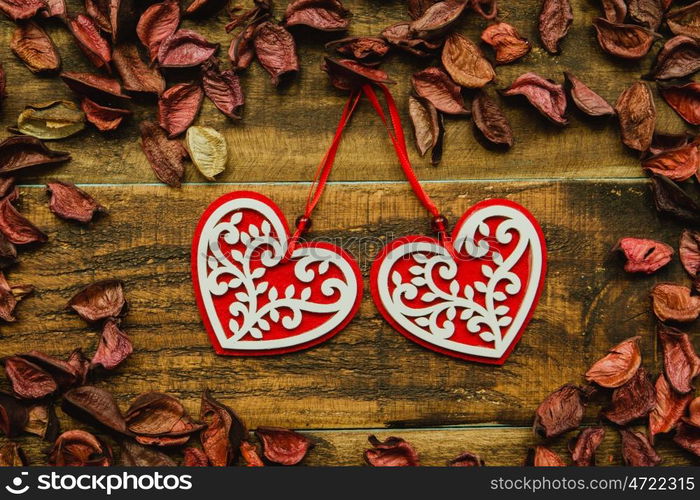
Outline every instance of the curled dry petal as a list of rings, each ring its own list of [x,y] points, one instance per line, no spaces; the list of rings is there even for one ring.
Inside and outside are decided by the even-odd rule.
[[[214,180],[215,176],[219,174],[225,170],[228,160],[228,149],[224,136],[214,129],[208,127],[192,126],[187,131],[185,145],[187,151],[193,163],[202,174],[209,180]]]
[[[402,50],[418,57],[429,57],[442,46],[442,41],[438,39],[434,41],[424,39],[417,36],[411,32],[409,23],[399,23],[388,27],[382,31],[381,36],[390,44]]]
[[[664,151],[645,160],[642,164],[643,168],[656,174],[665,176],[675,181],[684,181],[696,174],[700,166],[700,151],[696,144],[689,144],[679,148],[671,149]]]
[[[373,448],[369,449],[364,452],[364,458],[367,464],[376,467],[395,467],[418,466],[420,465],[418,454],[412,445],[403,439],[398,437],[390,437],[382,442],[373,435],[370,435],[368,439]]]
[[[691,125],[700,125],[700,83],[694,82],[684,84],[666,86],[658,88],[660,93],[669,106],[675,110],[678,115]]]
[[[345,30],[349,27],[351,15],[350,11],[345,8],[340,0],[293,0],[288,4],[284,17],[284,24],[287,26],[304,25],[316,29],[324,31],[341,31]]]
[[[112,395],[107,390],[92,386],[83,386],[71,390],[64,394],[62,405],[62,409],[67,413],[76,419],[91,424],[96,423],[106,428],[111,431],[126,435],[130,435],[123,415]]]
[[[424,70],[414,74],[412,78],[412,85],[417,94],[430,102],[439,110],[448,114],[469,114],[464,106],[464,102],[461,92],[461,88],[444,72],[440,68],[434,67],[429,67]]]
[[[618,115],[621,135],[623,143],[632,149],[639,151],[646,151],[650,147],[656,123],[656,110],[649,84],[639,81],[633,84],[622,92],[615,105],[615,110]]]
[[[51,38],[42,27],[30,20],[29,22],[18,24],[15,30],[9,46],[13,52],[27,67],[32,73],[39,74],[44,74],[57,72],[61,66],[61,59],[57,49]]]
[[[533,427],[536,433],[545,438],[555,437],[578,427],[582,420],[585,408],[584,395],[580,388],[570,384],[566,384],[549,395],[537,408]]]
[[[499,22],[489,26],[481,33],[481,40],[492,47],[494,49],[496,62],[500,64],[507,64],[515,61],[523,57],[530,52],[531,46],[527,39],[523,38],[513,26],[504,22]]]
[[[680,187],[673,181],[666,176],[652,175],[652,192],[654,197],[655,205],[658,211],[672,216],[681,220],[695,224],[700,224],[700,206]]]
[[[622,454],[625,465],[637,467],[648,466],[656,466],[660,464],[662,460],[653,447],[645,435],[641,433],[627,429],[620,429],[622,441]]]
[[[28,421],[29,412],[26,404],[15,397],[4,392],[0,392],[0,430],[6,437],[11,438],[20,434],[24,431]]]
[[[601,386],[609,388],[615,388],[621,386],[632,378],[637,371],[641,363],[641,355],[638,344],[640,337],[636,336],[626,340],[611,349],[606,356],[602,358],[592,365],[585,375],[586,379]]]
[[[390,45],[383,38],[367,37],[351,37],[332,41],[326,44],[326,49],[332,49],[343,56],[355,59],[366,64],[375,63],[382,59],[389,51]]]
[[[207,389],[202,395],[200,415],[200,420],[208,426],[200,434],[202,446],[211,465],[222,467],[228,466],[235,462],[238,456],[241,444],[248,433],[245,425],[232,409],[213,398]]]
[[[684,323],[694,321],[700,314],[700,296],[692,295],[691,289],[685,286],[668,283],[663,283],[655,286],[651,292],[652,306],[655,315],[663,322],[671,321]]]
[[[452,33],[447,38],[442,50],[442,63],[454,82],[466,88],[481,88],[494,79],[495,73],[489,61],[485,58],[476,44],[460,34],[456,33]]]
[[[157,58],[159,49],[162,42],[173,34],[177,29],[180,22],[180,9],[178,0],[167,0],[152,5],[144,11],[139,20],[136,29],[139,39],[148,50],[152,61]]]
[[[95,66],[99,68],[109,67],[111,60],[111,48],[108,42],[103,38],[97,25],[91,17],[80,14],[69,21],[69,27],[82,51]]]
[[[627,4],[625,0],[601,0],[603,10],[605,19],[613,23],[623,23],[627,16]]]
[[[697,39],[700,39],[700,0],[681,8],[670,11],[666,15],[666,21],[669,28],[675,35],[682,35]]]
[[[322,66],[322,68],[329,76],[332,85],[341,90],[349,90],[358,88],[364,85],[373,83],[388,84],[395,83],[389,77],[387,73],[380,69],[367,66],[350,59],[345,59],[339,60],[326,57]]]
[[[171,438],[186,437],[200,430],[203,426],[195,423],[190,417],[182,404],[175,398],[166,394],[153,392],[143,394],[135,399],[127,411],[125,417],[129,431],[137,435],[137,441],[139,436],[150,437],[158,437]],[[171,443],[166,442],[156,442],[153,444],[166,445]]]
[[[57,417],[52,403],[46,404],[36,404],[29,408],[28,415],[28,420],[24,432],[35,435],[46,441],[54,442],[60,430],[60,424]]]
[[[624,255],[626,262],[624,268],[626,272],[642,272],[648,274],[652,274],[669,263],[673,255],[674,251],[672,247],[664,243],[649,239],[633,238],[629,237],[620,239],[615,248],[620,250]]]
[[[270,76],[273,85],[277,86],[285,76],[295,73],[299,70],[299,64],[295,41],[291,34],[283,27],[272,22],[268,21],[258,25],[255,31],[254,42],[255,52],[260,63]]]
[[[48,240],[48,236],[16,210],[12,204],[10,199],[6,198],[0,201],[0,230],[10,243],[17,245],[24,245],[36,243],[44,243]]]
[[[211,61],[204,64],[202,68],[202,83],[205,94],[224,115],[232,119],[241,119],[240,113],[245,101],[242,87],[238,76],[232,71],[220,71],[218,65]]]
[[[626,59],[640,59],[646,55],[655,41],[658,37],[655,33],[648,29],[640,26],[629,24],[614,23],[602,18],[598,18],[592,21],[597,33],[597,37],[600,47],[606,52],[614,56]]]
[[[669,384],[665,376],[662,374],[658,376],[655,386],[656,405],[649,415],[649,431],[652,438],[657,434],[667,433],[674,429],[684,414],[687,406],[692,398],[692,394],[683,395],[676,392]]]
[[[110,279],[96,282],[87,286],[74,295],[69,301],[68,306],[77,312],[81,318],[88,322],[93,323],[109,318],[116,318],[122,315],[126,306],[126,301],[124,297],[123,283],[119,280]]]
[[[18,467],[27,466],[29,463],[25,454],[21,447],[16,443],[12,442],[8,442],[0,448],[0,467]]]
[[[552,54],[557,54],[560,50],[559,46],[561,41],[567,34],[573,21],[573,13],[569,0],[544,0],[539,17],[539,23],[538,27],[541,40],[546,50]]]
[[[675,391],[681,394],[686,394],[693,391],[693,380],[700,372],[700,361],[687,334],[681,332],[674,328],[663,325],[660,325],[658,329],[658,337],[663,351],[664,363],[664,371],[668,382]]]
[[[588,427],[581,431],[571,446],[571,453],[573,462],[575,466],[594,466],[596,462],[596,452],[602,441],[605,435],[605,429],[602,427]]]
[[[51,375],[58,385],[59,389],[66,389],[77,384],[82,383],[82,374],[79,369],[68,362],[56,358],[40,351],[33,350],[27,353],[22,354],[18,356],[38,366]]]
[[[566,464],[562,458],[555,452],[546,446],[539,445],[530,449],[526,461],[526,465],[538,467],[565,467]]]
[[[99,101],[106,101],[110,102],[115,101],[119,102],[130,99],[130,97],[122,93],[122,89],[118,80],[95,74],[88,73],[64,72],[60,76],[66,85],[77,94]]]
[[[603,416],[612,422],[621,425],[625,425],[637,419],[645,417],[656,407],[655,389],[646,370],[640,367],[632,378],[628,382],[614,390],[612,397],[612,405],[603,412]]]
[[[165,81],[159,70],[155,67],[147,65],[142,59],[135,44],[129,43],[124,43],[115,47],[113,51],[113,63],[122,80],[124,90],[131,92],[148,93],[153,93],[159,95],[165,90]]]
[[[140,123],[141,141],[141,146],[156,176],[163,182],[173,187],[179,187],[184,173],[184,161],[187,157],[187,152],[179,141],[168,139],[162,128],[150,121],[145,121]]]
[[[39,399],[54,393],[58,390],[58,385],[52,376],[46,371],[39,366],[19,356],[12,356],[4,359],[4,367],[6,375],[11,384],[13,392],[16,396],[22,399]]]
[[[183,466],[188,467],[206,467],[210,465],[209,461],[206,454],[198,448],[189,447],[184,450],[183,455]]]
[[[12,136],[0,142],[0,174],[6,174],[21,170],[25,168],[52,165],[68,161],[72,158],[69,153],[51,150],[45,146],[43,142],[36,138],[27,136]]]
[[[53,140],[67,138],[83,130],[85,126],[85,115],[73,102],[60,100],[36,104],[27,106],[17,119],[17,130],[23,134],[47,140]]]
[[[425,155],[427,151],[436,146],[440,135],[440,123],[438,113],[435,107],[428,101],[419,97],[409,96],[409,112],[412,122],[414,130],[414,134],[417,148],[421,156]]]
[[[254,431],[256,435],[262,444],[264,457],[271,462],[281,465],[295,465],[301,462],[314,444],[305,436],[294,431],[287,429],[272,427],[260,427]]]
[[[700,232],[686,229],[682,232],[679,247],[679,254],[681,262],[684,268],[692,278],[696,277],[700,268]]]
[[[570,85],[570,94],[574,103],[579,110],[590,116],[597,117],[599,116],[614,115],[615,111],[609,103],[572,74],[566,71],[564,74]]]
[[[97,103],[86,97],[81,100],[81,108],[85,114],[86,119],[91,123],[99,130],[104,132],[116,130],[122,122],[124,118],[132,114],[130,110],[104,106]]]
[[[112,370],[116,368],[126,360],[133,353],[133,347],[130,339],[125,332],[120,329],[116,320],[108,319],[103,326],[101,338],[96,351],[91,361],[91,367],[101,366],[107,370]]]
[[[228,54],[232,64],[233,71],[241,71],[247,69],[255,58],[254,40],[256,28],[256,24],[250,24],[232,39]]]
[[[202,88],[198,84],[182,83],[174,86],[166,90],[161,96],[158,102],[158,113],[160,126],[168,132],[168,137],[171,139],[185,132],[190,125],[194,122],[201,108],[204,95]]]
[[[660,25],[664,14],[664,9],[660,0],[628,0],[628,12],[630,19],[634,22],[650,29],[656,31]]]
[[[410,25],[410,30],[420,38],[429,38],[438,37],[446,32],[459,18],[469,4],[468,0],[444,0],[436,3],[428,8],[421,17],[413,21]]]
[[[517,78],[503,94],[508,96],[519,95],[525,96],[532,105],[544,116],[556,124],[565,126],[568,122],[564,115],[567,103],[565,92],[562,86],[540,76],[534,73],[525,73]]]
[[[56,466],[107,466],[111,465],[112,459],[112,453],[109,447],[93,435],[83,430],[70,430],[60,435],[57,439],[50,453],[48,460],[49,465]]]
[[[688,76],[700,70],[700,42],[692,38],[684,36],[677,36],[667,41],[657,55],[654,67],[649,76],[658,80],[663,80],[681,78]]]
[[[33,17],[40,13],[46,12],[47,7],[44,0],[0,0],[0,10],[10,19],[15,22],[32,18]]]
[[[490,142],[497,145],[503,145],[509,147],[513,146],[513,133],[509,121],[495,101],[482,90],[475,97],[472,102],[472,118],[474,123],[486,139]]]
[[[475,467],[484,466],[484,461],[476,454],[469,452],[465,452],[446,463],[450,467]]]
[[[130,439],[126,439],[121,442],[121,465],[129,467],[172,467],[177,466],[176,462],[167,455],[157,450],[141,445]]]
[[[246,466],[251,467],[261,467],[265,465],[260,457],[256,446],[247,441],[242,441],[240,448],[240,453],[242,457],[245,462]]]
[[[700,455],[700,428],[689,424],[686,422],[680,422],[674,438],[674,442],[683,448],[699,457]]]
[[[180,29],[161,42],[158,52],[158,60],[161,67],[170,68],[184,68],[198,66],[212,57],[218,49],[218,44],[210,43],[201,35],[193,31],[184,29]]]
[[[196,17],[201,17],[214,14],[221,10],[229,3],[228,0],[193,0],[184,11],[186,15]]]

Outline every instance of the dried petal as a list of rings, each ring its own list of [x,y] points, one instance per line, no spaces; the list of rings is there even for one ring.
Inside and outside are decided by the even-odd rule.
[[[217,64],[211,61],[204,64],[202,68],[202,82],[205,94],[224,115],[232,119],[241,119],[240,113],[245,101],[243,91],[238,76],[232,71],[225,71],[221,72]]]
[[[349,10],[345,9],[340,0],[293,0],[288,4],[284,17],[284,25],[289,26],[304,25],[316,29],[324,31],[342,31],[348,29],[350,22],[351,14]]]
[[[610,421],[619,425],[626,425],[634,420],[645,417],[655,408],[656,404],[654,385],[650,381],[648,373],[643,368],[639,368],[634,376],[625,384],[614,390],[612,397],[612,405],[601,414]]]
[[[489,82],[495,77],[495,73],[491,65],[488,60],[484,58],[480,50],[475,44],[465,37],[457,33],[452,33],[447,38],[442,53],[442,63],[454,82],[466,88],[481,88]]]
[[[120,280],[103,280],[91,284],[87,286],[74,295],[69,301],[68,306],[77,312],[81,318],[90,323],[95,323],[108,318],[115,318],[121,316],[125,309],[126,305],[126,301],[124,297],[123,284]]]
[[[484,466],[484,461],[477,455],[470,452],[465,452],[451,460],[446,464],[450,467],[475,467]]]
[[[64,72],[59,75],[69,88],[79,95],[88,97],[97,101],[121,101],[130,99],[130,97],[123,94],[120,83],[114,79],[95,74],[87,73]]]
[[[301,462],[314,444],[305,436],[291,430],[273,427],[260,427],[254,431],[256,435],[262,444],[264,457],[271,462],[281,465],[295,465]]]
[[[101,35],[98,27],[93,19],[83,14],[80,14],[69,21],[69,27],[77,41],[78,45],[91,62],[98,68],[108,67],[111,60],[111,49],[109,43]]]
[[[24,430],[28,421],[28,409],[25,403],[11,395],[4,392],[0,392],[0,430],[6,437],[11,438],[21,434]]]
[[[326,57],[322,66],[323,70],[328,73],[331,83],[337,88],[343,90],[351,90],[365,85],[374,83],[385,84],[390,84],[394,83],[389,77],[387,73],[380,69],[367,66],[349,59],[338,60]]]
[[[229,3],[228,0],[193,0],[185,10],[185,13],[189,16],[198,17],[202,17],[215,14],[224,8]]]
[[[683,448],[699,457],[700,455],[700,428],[689,424],[685,422],[680,422],[674,438],[674,442]]]
[[[61,360],[37,350],[35,350],[22,354],[18,356],[38,366],[42,369],[49,373],[56,382],[59,388],[63,390],[82,382],[82,373],[79,372],[78,369],[66,361]]]
[[[34,286],[28,285],[10,286],[2,272],[0,272],[0,319],[1,319],[7,322],[13,322],[17,320],[14,316],[14,311],[19,301],[23,299],[27,295],[31,294],[34,290]]]
[[[439,0],[408,0],[408,10],[409,14],[412,19],[417,19],[421,17],[429,7],[436,3]]]
[[[81,384],[85,384],[89,367],[89,360],[85,356],[80,348],[77,348],[70,354],[66,361],[72,367],[79,378],[78,383]]]
[[[33,137],[23,136],[12,136],[0,142],[0,174],[5,174],[26,168],[33,167],[51,165],[65,162],[70,160],[71,158],[69,153],[51,150],[44,145],[42,141]]]
[[[566,125],[568,122],[564,115],[567,103],[563,87],[550,80],[544,78],[534,73],[525,73],[517,78],[503,94],[507,96],[520,95],[525,96],[528,100],[540,113],[551,121],[559,125]]]
[[[688,406],[689,413],[689,417],[684,419],[687,423],[696,427],[700,427],[700,397],[692,398],[692,394],[687,395],[692,399]]]
[[[240,452],[245,462],[247,467],[260,467],[264,466],[264,462],[260,459],[257,448],[256,446],[246,441],[242,441],[240,448]]]
[[[467,0],[444,0],[436,3],[428,8],[421,17],[413,21],[410,25],[410,30],[420,38],[429,38],[439,36],[449,29],[459,18],[469,4]]]
[[[16,245],[23,245],[37,243],[44,243],[48,240],[48,236],[17,211],[12,204],[10,199],[6,198],[0,201],[0,230],[9,241]]]
[[[225,170],[228,160],[228,151],[226,141],[223,135],[214,129],[207,127],[192,126],[187,131],[185,145],[187,151],[193,163],[204,176],[210,180],[214,180],[215,176],[219,174]]]
[[[46,12],[46,3],[42,0],[0,0],[0,10],[10,19],[15,22],[31,18],[42,12]]]
[[[203,426],[195,423],[190,417],[185,409],[177,399],[166,394],[154,392],[150,392],[141,395],[135,399],[127,411],[125,418],[129,430],[139,436],[162,438],[175,438],[186,437],[200,430]],[[153,443],[161,445],[170,445],[167,441]]]
[[[625,465],[637,467],[648,466],[656,466],[660,464],[662,460],[656,452],[644,434],[627,429],[620,429],[622,441],[622,454]]]
[[[571,453],[573,462],[575,466],[594,466],[596,461],[596,452],[602,441],[605,435],[605,429],[602,427],[588,427],[581,431],[571,447]]]
[[[409,112],[413,125],[416,144],[418,150],[421,156],[425,155],[427,151],[436,145],[438,140],[440,127],[438,113],[434,106],[427,100],[409,95]]]
[[[559,46],[561,41],[567,34],[573,21],[573,14],[569,0],[544,0],[539,17],[539,23],[538,27],[541,40],[546,50],[552,54],[558,54],[560,49]]]
[[[29,465],[27,458],[21,447],[17,443],[9,442],[0,448],[0,467],[20,467]]]
[[[104,132],[116,130],[122,122],[124,118],[132,114],[130,110],[109,107],[100,105],[88,98],[83,98],[81,102],[81,107],[88,121],[94,125],[97,129]]]
[[[244,29],[237,35],[233,39],[230,46],[228,55],[232,63],[232,67],[234,71],[241,71],[247,69],[255,58],[255,54],[254,39],[257,25],[251,24]]]
[[[184,173],[184,161],[187,157],[187,153],[182,145],[179,141],[168,139],[162,128],[150,121],[145,121],[140,123],[141,139],[141,146],[156,176],[163,182],[173,187],[179,187]]]
[[[395,467],[418,466],[420,465],[417,452],[411,444],[403,439],[398,437],[390,437],[382,442],[373,435],[370,435],[368,439],[373,448],[369,449],[364,452],[364,458],[367,464],[376,467]]]
[[[700,83],[692,82],[686,84],[665,86],[659,88],[659,92],[666,102],[670,106],[677,112],[679,116],[692,125],[700,125]]]
[[[590,116],[597,117],[599,116],[614,115],[615,111],[611,105],[571,73],[565,72],[564,74],[570,85],[570,94],[574,103],[579,110]]]
[[[621,251],[626,259],[624,270],[632,273],[641,272],[648,274],[652,274],[669,263],[674,252],[673,248],[664,243],[649,239],[633,238],[621,238],[615,247]]]
[[[694,321],[700,314],[700,296],[691,295],[691,289],[685,286],[667,283],[663,283],[655,286],[651,293],[653,311],[660,321],[672,321],[684,323]]]
[[[202,446],[211,465],[222,467],[229,466],[237,459],[242,442],[248,433],[244,424],[231,408],[219,402],[210,395],[209,391],[205,390],[202,396],[200,418],[207,426],[200,435]]]
[[[618,114],[623,144],[638,151],[646,151],[650,147],[656,123],[656,110],[650,87],[644,82],[636,82],[621,93],[615,105],[615,110]]]
[[[139,19],[136,30],[140,40],[149,51],[151,60],[155,60],[158,55],[159,49],[163,41],[171,36],[177,29],[180,22],[180,9],[178,0],[167,0],[152,5],[145,10]]]
[[[101,337],[100,342],[94,355],[91,362],[91,367],[100,366],[107,370],[112,370],[116,368],[126,360],[133,353],[133,347],[130,339],[119,327],[118,323],[112,319],[108,319],[104,324]]]
[[[55,17],[64,18],[67,10],[65,0],[45,0],[47,11],[41,13],[45,17]]]
[[[700,165],[700,151],[695,144],[690,144],[679,148],[667,150],[649,158],[642,163],[643,168],[656,174],[665,176],[675,181],[684,181],[696,174]]]
[[[85,431],[79,430],[71,430],[60,435],[54,444],[49,456],[48,461],[49,465],[56,466],[107,466],[111,465],[112,459],[112,453],[108,446],[93,435]]]
[[[652,190],[656,207],[659,212],[665,213],[684,221],[696,224],[700,224],[700,206],[691,198],[673,181],[665,176],[653,175],[651,180],[652,182]]]
[[[57,49],[51,38],[42,27],[32,21],[19,24],[15,30],[9,46],[13,52],[27,67],[32,73],[39,74],[44,74],[56,72],[61,68],[61,59]]]
[[[482,91],[475,96],[472,102],[472,118],[474,123],[486,139],[493,144],[502,145],[509,147],[513,146],[513,132],[507,118],[494,100]]]
[[[184,29],[180,29],[161,42],[158,52],[158,60],[161,66],[167,68],[184,68],[198,66],[212,57],[218,49],[218,44],[214,44],[209,42],[201,35],[193,31]]]
[[[188,467],[206,467],[210,465],[206,454],[201,450],[197,448],[189,447],[184,450],[183,455],[184,455],[183,466]]]
[[[655,41],[658,37],[655,33],[648,29],[637,25],[627,24],[615,23],[603,18],[596,18],[593,23],[597,33],[597,37],[600,47],[606,52],[614,56],[626,59],[640,59],[646,55]]]
[[[656,405],[649,415],[649,431],[652,438],[657,434],[663,433],[667,433],[674,429],[684,414],[687,406],[692,398],[692,394],[682,395],[673,390],[665,377],[662,373],[657,379],[655,386]]]
[[[260,24],[256,29],[254,39],[254,44],[255,50],[258,60],[265,70],[270,74],[273,85],[277,86],[283,77],[299,70],[299,64],[295,42],[291,34],[283,27],[268,21]]]
[[[570,384],[566,384],[549,395],[537,408],[533,427],[536,433],[545,438],[551,438],[577,428],[580,424],[583,417],[585,407],[584,396],[580,388]]]
[[[658,337],[663,351],[664,361],[664,369],[667,380],[673,389],[680,394],[690,393],[693,389],[693,380],[700,372],[700,361],[687,334],[681,332],[674,328],[663,325],[660,325],[658,329]]]
[[[629,16],[634,22],[650,29],[656,31],[660,25],[664,14],[664,9],[660,0],[628,0],[628,10]]]
[[[481,40],[489,45],[494,49],[496,62],[500,64],[507,64],[515,61],[523,57],[529,53],[531,48],[530,44],[527,39],[523,38],[513,26],[504,22],[499,22],[489,26],[481,33]]]
[[[129,467],[173,467],[177,465],[169,456],[159,451],[139,444],[128,439],[121,442],[121,465]]]
[[[58,390],[58,386],[56,382],[50,374],[37,365],[17,356],[12,356],[4,359],[4,367],[6,375],[11,384],[14,394],[23,399],[39,399],[49,395]]]
[[[326,44],[326,49],[332,49],[343,56],[355,59],[366,64],[371,64],[376,63],[384,57],[389,52],[390,46],[384,39],[371,37],[352,37],[332,41]]]
[[[625,0],[601,0],[605,19],[613,23],[623,23],[627,16],[627,4]]]
[[[498,14],[497,0],[470,0],[470,6],[474,12],[475,12],[481,17],[486,20],[492,20],[496,18]]]
[[[637,371],[641,363],[641,355],[638,344],[640,337],[636,336],[626,340],[609,350],[608,354],[596,362],[585,374],[586,379],[590,382],[594,382],[602,387],[613,388],[619,387],[631,379]]]
[[[696,277],[700,268],[700,232],[686,229],[681,235],[679,247],[679,254],[681,262],[684,268],[692,278]]]
[[[671,149],[673,149],[687,145],[692,137],[686,133],[674,134],[658,132],[656,130],[652,138],[652,143],[648,151],[652,155]]]
[[[17,127],[19,132],[41,139],[50,139],[54,140],[69,137],[83,130],[85,126],[85,117],[83,112],[79,110],[73,102],[58,100],[27,106],[18,118]]]
[[[46,441],[53,442],[58,435],[60,425],[52,404],[38,404],[29,408],[27,425],[24,430],[27,433],[33,434],[38,436]]]
[[[420,57],[429,57],[443,45],[441,40],[432,41],[417,37],[411,30],[409,23],[399,23],[386,28],[382,31],[381,35],[387,42],[396,47],[413,55]]]
[[[700,41],[684,36],[677,36],[667,41],[656,57],[655,64],[649,76],[658,80],[663,80],[686,77],[700,70]]]
[[[529,450],[528,456],[526,460],[526,465],[538,467],[564,467],[567,465],[560,456],[546,446],[539,445]]]
[[[669,28],[675,35],[682,35],[700,40],[700,2],[696,2],[681,8],[671,11],[666,14],[666,21]]]
[[[159,95],[165,90],[165,80],[157,68],[148,66],[142,59],[135,44],[125,43],[115,47],[113,51],[113,61],[123,83],[124,90],[131,92],[148,93],[153,93]]]
[[[412,80],[413,87],[417,94],[430,102],[440,111],[450,114],[469,114],[464,106],[464,102],[459,85],[453,82],[447,74],[437,67],[431,67],[414,74]]]
[[[109,17],[110,15],[110,0],[85,0],[85,8],[86,12],[97,24],[102,31],[107,33],[111,33],[112,28]]]
[[[161,96],[158,103],[158,111],[160,126],[168,132],[168,137],[171,139],[185,132],[189,126],[193,123],[200,111],[204,95],[202,88],[198,84],[181,83],[166,90]]]
[[[83,386],[71,390],[64,394],[62,405],[62,409],[67,413],[78,420],[90,423],[96,423],[120,434],[129,435],[126,422],[122,413],[114,399],[110,393],[103,389],[91,386]]]

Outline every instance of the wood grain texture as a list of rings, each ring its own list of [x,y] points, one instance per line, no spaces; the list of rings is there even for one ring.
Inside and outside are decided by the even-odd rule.
[[[346,96],[330,87],[320,67],[324,44],[335,36],[303,29],[295,29],[303,71],[289,84],[275,90],[265,72],[256,63],[242,76],[247,102],[244,121],[231,122],[206,101],[198,122],[224,132],[232,152],[228,168],[218,180],[234,182],[307,181],[329,142]],[[469,118],[448,118],[445,157],[438,169],[413,154],[420,179],[642,177],[637,158],[620,144],[615,119],[590,120],[572,111],[570,126],[563,129],[548,123],[520,97],[499,99],[513,125],[517,145],[508,153],[488,151],[477,142]],[[501,18],[514,25],[533,42],[533,52],[515,64],[497,67],[497,80],[490,90],[505,88],[519,75],[530,70],[562,83],[564,70],[571,71],[612,103],[623,89],[649,70],[660,43],[640,62],[625,62],[606,56],[597,45],[591,21],[600,14],[597,3],[581,0],[573,1],[575,21],[559,56],[548,55],[539,44],[536,22],[540,3],[527,0],[514,0],[501,6]],[[137,121],[155,116],[155,103],[136,98],[132,105],[135,115],[114,133],[100,134],[91,128],[59,145],[74,155],[75,161],[49,174],[77,182],[143,183],[156,181],[138,145]],[[402,175],[380,123],[366,102],[357,113],[340,151],[332,180],[402,180]],[[12,126],[25,105],[57,98],[74,98],[59,78],[36,78],[12,55],[8,47],[13,24],[4,19],[0,23],[0,59],[8,74],[9,94],[0,114],[0,127]],[[400,0],[346,0],[345,5],[354,12],[350,35],[375,35],[387,26],[408,18],[404,2]],[[384,67],[397,82],[393,90],[403,112],[404,122],[408,130],[407,103],[411,73],[437,61],[421,61],[398,52],[390,56]],[[49,22],[49,30],[61,50],[66,71],[92,70],[65,29],[58,22]],[[184,22],[183,26],[195,29],[222,46],[221,57],[225,58],[231,36],[224,32],[225,16],[223,12],[217,19]],[[657,95],[660,131],[681,132],[685,125]],[[471,14],[465,17],[459,30],[476,41],[487,22]],[[188,181],[206,180],[191,166],[185,175]],[[80,0],[70,0],[74,12],[82,8]],[[277,12],[280,16],[285,2],[278,2]],[[42,175],[35,171],[30,180]]]

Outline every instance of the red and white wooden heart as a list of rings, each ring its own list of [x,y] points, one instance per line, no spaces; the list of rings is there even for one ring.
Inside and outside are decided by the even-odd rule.
[[[198,307],[216,353],[228,355],[268,355],[285,353],[307,348],[327,340],[343,328],[352,319],[360,304],[362,291],[360,271],[355,260],[339,247],[321,242],[296,245],[288,259],[289,231],[283,214],[271,200],[257,193],[240,191],[224,195],[211,204],[202,216],[196,229],[192,247],[192,274]]]

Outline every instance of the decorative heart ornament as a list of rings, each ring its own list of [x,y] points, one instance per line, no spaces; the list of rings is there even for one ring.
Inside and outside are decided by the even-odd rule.
[[[494,199],[476,204],[467,211],[452,232],[453,253],[436,239],[424,236],[410,236],[397,239],[387,245],[374,262],[371,273],[371,289],[377,307],[390,324],[403,335],[425,347],[447,355],[472,361],[500,365],[504,363],[519,340],[539,300],[546,270],[546,249],[542,230],[532,215],[524,208],[508,200]]]
[[[220,354],[249,356],[278,354],[304,349],[327,340],[347,325],[359,308],[362,292],[360,269],[354,259],[339,247],[321,242],[297,244],[287,259],[289,231],[283,214],[271,200],[257,193],[240,191],[227,194],[214,201],[205,211],[196,229],[192,246],[192,274],[196,298],[200,313],[215,351]]]

